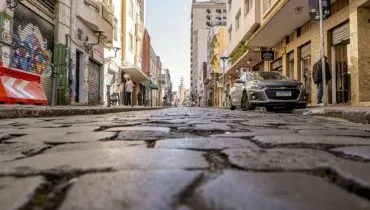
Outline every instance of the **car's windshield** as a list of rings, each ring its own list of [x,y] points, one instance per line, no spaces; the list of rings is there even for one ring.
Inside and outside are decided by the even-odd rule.
[[[254,79],[257,80],[288,80],[289,78],[285,76],[278,72],[258,72],[254,73]]]

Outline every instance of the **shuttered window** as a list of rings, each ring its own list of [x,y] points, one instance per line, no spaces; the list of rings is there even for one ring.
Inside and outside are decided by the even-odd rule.
[[[336,45],[341,43],[342,42],[346,41],[350,39],[350,31],[349,22],[346,23],[338,27],[332,31],[332,45]]]
[[[310,56],[311,54],[311,44],[309,44],[311,43],[307,44],[301,47],[301,58],[305,58]]]

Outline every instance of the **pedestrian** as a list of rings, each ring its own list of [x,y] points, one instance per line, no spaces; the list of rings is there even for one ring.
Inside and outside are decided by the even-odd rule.
[[[313,69],[312,76],[313,80],[316,85],[318,90],[317,97],[317,101],[318,105],[322,105],[323,103],[323,96],[324,88],[326,88],[326,86],[331,79],[331,73],[329,65],[327,61],[327,57],[325,55],[325,72],[326,82],[325,87],[323,83],[322,72],[322,61],[320,60],[314,64]]]
[[[131,80],[129,79],[131,78],[128,78],[125,86],[125,105],[127,106],[131,106],[132,104],[132,100],[131,98],[133,90],[133,84]]]

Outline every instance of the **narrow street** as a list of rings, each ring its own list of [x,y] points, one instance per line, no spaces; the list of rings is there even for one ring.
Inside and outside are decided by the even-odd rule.
[[[291,114],[232,111],[224,109],[178,108],[171,108],[159,110],[85,116],[0,120],[0,197],[1,209],[59,209],[63,210],[78,209],[94,210],[103,209],[182,209],[248,209],[252,210],[285,209],[345,210],[370,209],[370,127],[366,125]]]

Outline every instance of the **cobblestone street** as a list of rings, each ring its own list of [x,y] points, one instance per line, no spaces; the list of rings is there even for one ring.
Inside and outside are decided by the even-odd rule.
[[[99,115],[0,120],[0,202],[2,210],[61,209],[59,210],[82,209],[90,210],[117,209],[162,210],[167,209],[190,210],[220,209],[277,210],[360,210],[370,209],[370,126],[337,120],[330,120],[322,118],[281,113],[268,113],[233,111],[221,109],[183,108],[171,108],[159,110],[129,112]]]

